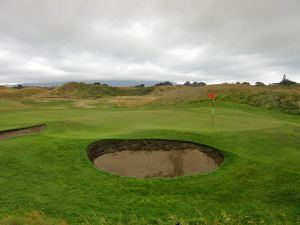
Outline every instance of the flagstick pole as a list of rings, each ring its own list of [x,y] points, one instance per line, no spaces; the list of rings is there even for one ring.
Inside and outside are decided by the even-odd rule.
[[[212,127],[213,129],[214,121],[214,97],[212,100]]]

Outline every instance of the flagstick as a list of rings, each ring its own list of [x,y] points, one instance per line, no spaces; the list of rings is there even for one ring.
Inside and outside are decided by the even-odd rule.
[[[212,127],[213,129],[214,121],[214,97],[212,100]]]
[[[211,120],[212,127],[213,129],[214,123],[214,115],[215,107],[214,100],[216,95],[214,94],[216,93],[209,93],[207,94],[208,98],[208,99],[212,100],[212,105],[211,114],[212,122]]]

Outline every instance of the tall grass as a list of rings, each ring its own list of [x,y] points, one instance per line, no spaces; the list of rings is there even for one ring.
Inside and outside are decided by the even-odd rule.
[[[300,114],[300,86],[284,87],[286,86],[268,86],[262,87],[246,85],[230,84],[222,84],[220,85],[211,85],[203,87],[185,87],[181,86],[177,87],[160,87],[154,90],[152,94],[159,97],[157,103],[165,105],[194,102],[199,102],[207,100],[207,95],[210,91],[216,93],[218,99],[228,101],[239,103],[243,103],[255,106],[277,110],[296,114]]]
[[[44,94],[48,92],[48,90],[43,88],[29,87],[31,88],[14,89],[16,88],[0,88],[0,98],[4,98],[17,100],[21,99],[28,98],[35,96],[36,97],[40,95]]]

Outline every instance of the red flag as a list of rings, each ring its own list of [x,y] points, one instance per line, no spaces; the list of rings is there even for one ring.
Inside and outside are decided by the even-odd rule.
[[[215,93],[208,93],[208,99],[215,99],[216,96]]]

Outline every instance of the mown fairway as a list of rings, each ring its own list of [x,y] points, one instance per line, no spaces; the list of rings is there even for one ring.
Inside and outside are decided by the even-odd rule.
[[[35,211],[45,214],[42,218],[59,223],[61,218],[69,224],[102,224],[119,222],[126,224],[134,223],[139,224],[174,224],[179,220],[182,224],[196,222],[200,224],[245,224],[249,222],[264,224],[299,224],[300,204],[300,117],[226,102],[217,102],[215,128],[211,127],[209,102],[173,106],[151,106],[135,108],[117,108],[99,101],[94,108],[76,108],[73,101],[52,100],[48,102],[28,102],[24,105],[13,101],[0,100],[0,130],[21,127],[45,122],[49,128],[43,133],[0,141],[0,219],[4,225],[10,215],[17,220]],[[150,179],[146,180],[114,176],[96,169],[86,157],[86,146],[93,141],[106,138],[156,138],[184,140],[210,145],[223,151],[225,155],[225,162],[217,171],[205,175],[172,179]]]

